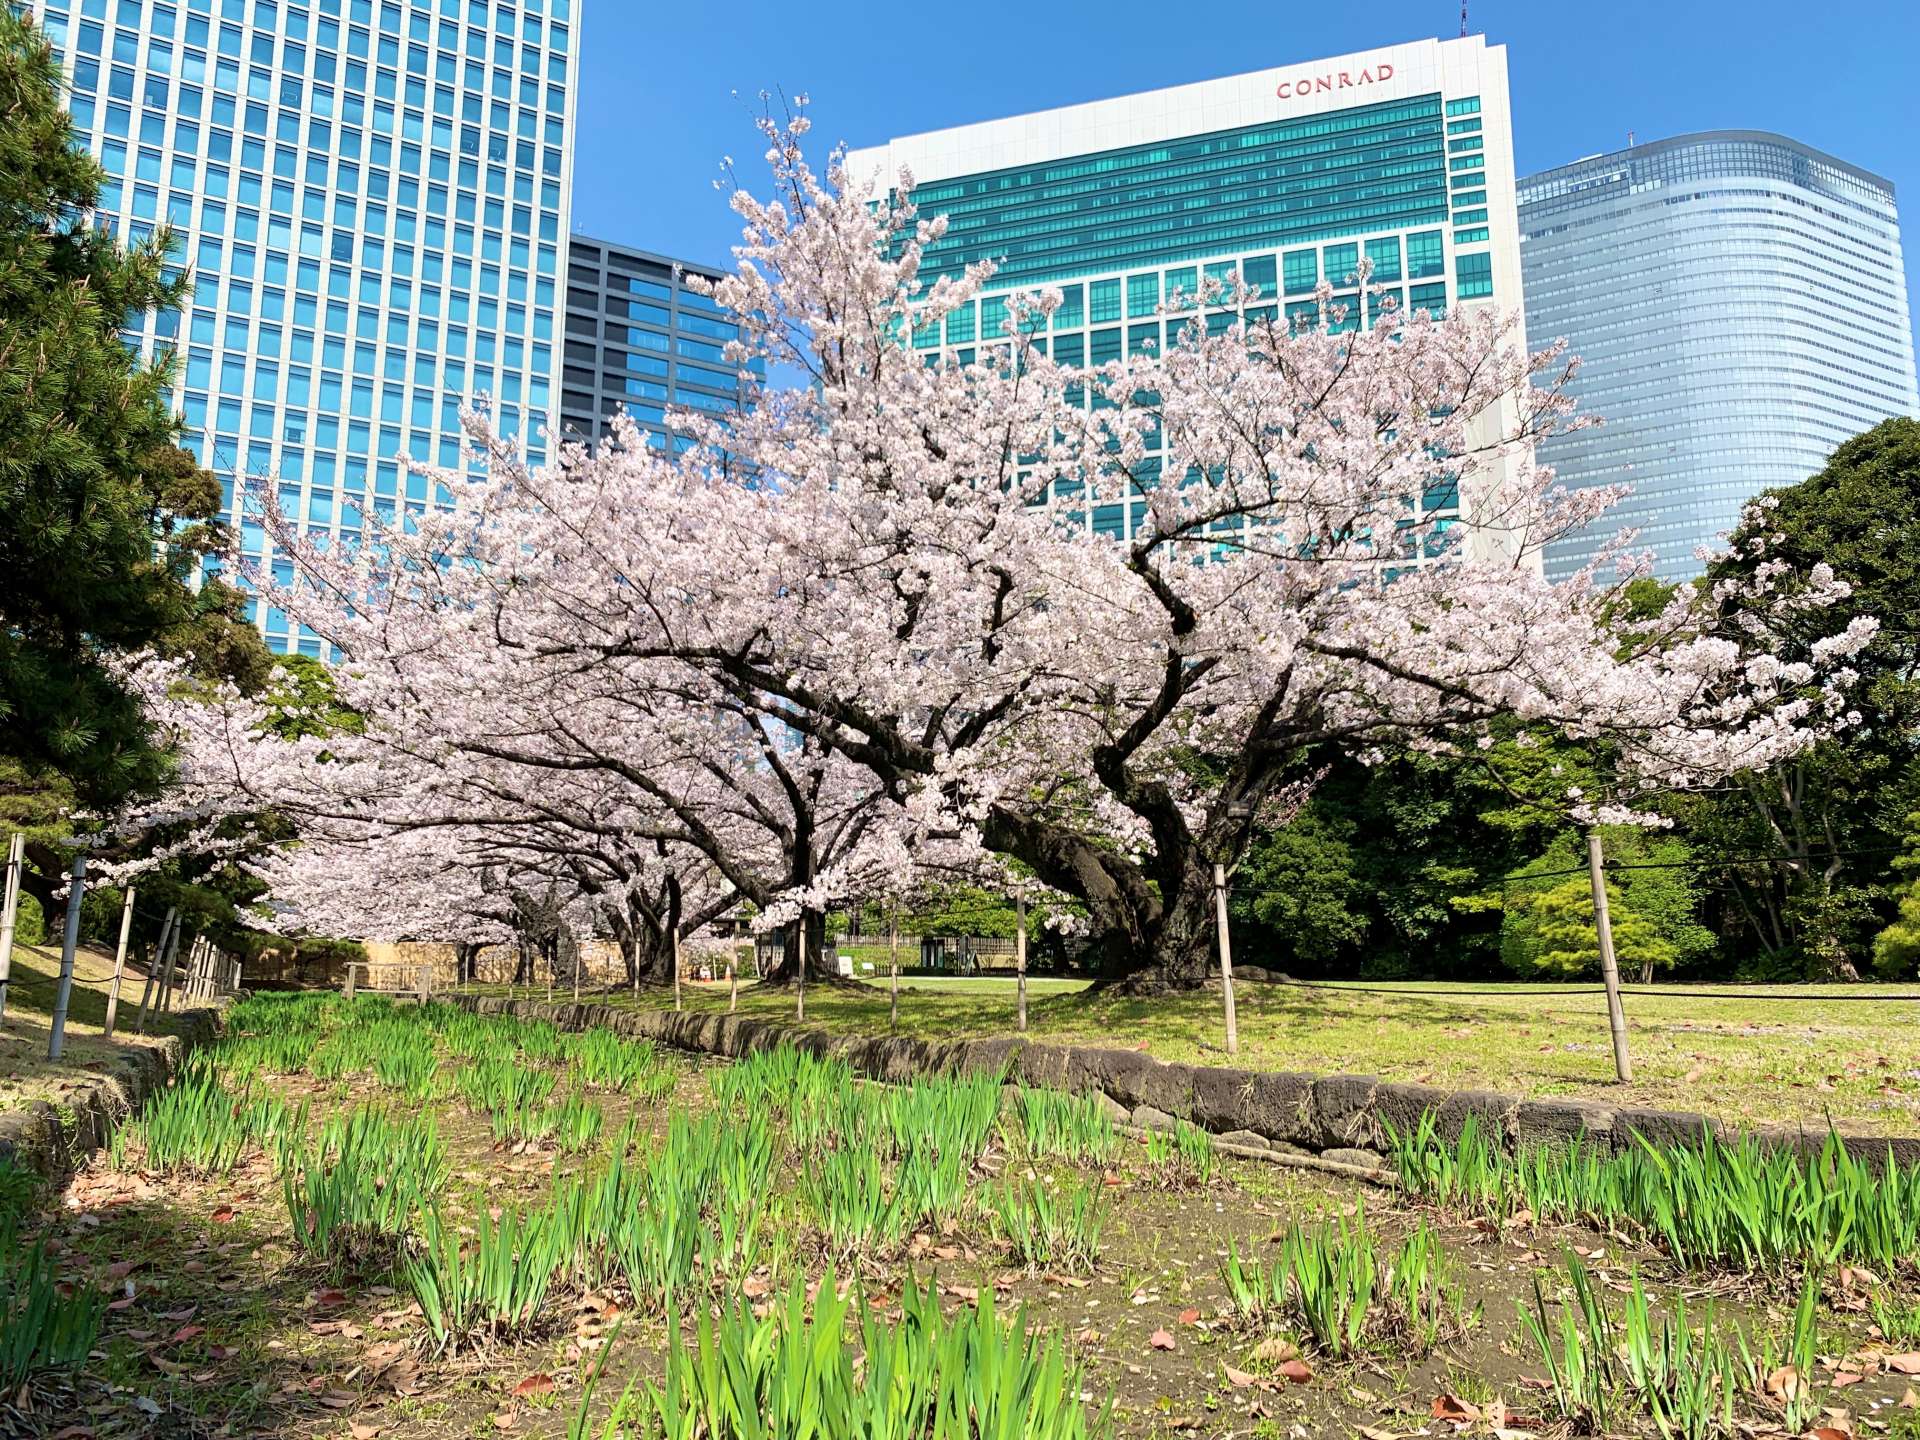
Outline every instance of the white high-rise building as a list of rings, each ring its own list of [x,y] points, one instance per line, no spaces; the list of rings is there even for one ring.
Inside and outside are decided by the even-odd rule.
[[[922,216],[947,215],[948,233],[929,248],[921,273],[930,280],[986,258],[997,266],[985,298],[948,316],[943,333],[918,333],[911,343],[968,357],[980,340],[1001,334],[1008,292],[1055,284],[1065,295],[1046,340],[1057,359],[1094,364],[1164,342],[1186,319],[1157,317],[1162,302],[1237,271],[1256,293],[1250,316],[1310,317],[1315,287],[1325,277],[1350,307],[1346,324],[1362,323],[1354,276],[1364,256],[1373,281],[1404,308],[1440,312],[1460,303],[1491,303],[1519,313],[1523,305],[1505,48],[1474,37],[1385,46],[1342,57],[1281,63],[1249,73],[900,138],[848,156],[850,182],[882,189],[907,169]],[[1128,536],[1146,507],[1141,498],[1095,509],[1090,522],[1101,533]],[[1416,501],[1444,526],[1459,508],[1455,487],[1442,485]],[[1234,311],[1215,309],[1205,319],[1217,332],[1234,323]],[[1143,491],[1158,480],[1151,465],[1138,482]]]

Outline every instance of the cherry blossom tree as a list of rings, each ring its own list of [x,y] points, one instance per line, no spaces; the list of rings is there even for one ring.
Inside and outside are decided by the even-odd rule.
[[[1616,588],[1645,570],[1622,542],[1568,582],[1542,578],[1541,548],[1601,513],[1610,492],[1568,493],[1531,459],[1537,439],[1571,423],[1560,350],[1524,351],[1517,320],[1486,306],[1358,323],[1323,286],[1316,324],[1288,326],[1240,285],[1171,303],[1166,344],[1089,369],[1059,363],[1043,342],[1057,293],[1011,297],[1005,330],[963,360],[914,343],[990,282],[988,265],[924,283],[921,260],[945,223],[914,211],[909,176],[878,195],[832,164],[822,180],[801,156],[804,116],[766,128],[773,197],[733,196],[744,230],[736,270],[712,288],[744,328],[730,355],[804,378],[732,416],[674,415],[689,449],[659,448],[625,424],[592,455],[570,448],[552,469],[529,470],[475,422],[485,473],[433,471],[442,504],[349,550],[322,550],[275,526],[297,572],[292,585],[255,577],[274,603],[339,647],[349,702],[379,720],[386,752],[418,748],[436,777],[386,814],[393,824],[433,824],[485,794],[512,794],[521,824],[562,774],[618,784],[602,824],[635,841],[688,848],[767,915],[818,915],[831,897],[893,883],[937,850],[947,865],[997,853],[1083,903],[1104,964],[1143,983],[1197,984],[1209,973],[1211,867],[1238,861],[1263,810],[1294,789],[1330,747],[1471,749],[1505,716],[1607,744],[1620,788],[1592,818],[1631,819],[1638,789],[1699,786],[1790,754],[1845,718],[1846,660],[1873,632],[1864,620],[1791,665],[1770,653],[1770,621],[1845,593],[1831,575],[1760,563],[1748,579],[1682,588],[1657,617],[1616,625]],[[1093,532],[1088,517],[1108,505],[1135,512],[1124,539]]]

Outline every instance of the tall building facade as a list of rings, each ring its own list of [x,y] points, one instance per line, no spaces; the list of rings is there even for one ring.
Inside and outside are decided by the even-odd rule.
[[[756,359],[744,367],[725,358],[725,345],[738,337],[738,325],[711,299],[684,285],[685,278],[719,279],[717,270],[641,250],[577,235],[571,240],[566,299],[565,342],[560,412],[564,438],[593,444],[603,435],[612,417],[623,409],[661,446],[667,442],[665,410],[672,405],[724,414],[746,403],[753,384],[764,378],[764,363]]]
[[[340,542],[358,537],[366,514],[420,512],[434,499],[402,460],[460,466],[460,408],[485,398],[499,432],[520,440],[530,461],[546,459],[560,361],[579,45],[579,0],[34,0],[33,11],[66,66],[77,134],[109,172],[95,223],[133,239],[169,224],[193,291],[180,311],[147,318],[128,338],[146,351],[176,350],[187,444],[221,480],[247,555],[290,573],[243,510],[240,488],[258,476],[276,485],[281,509]],[[319,654],[319,640],[271,609],[257,616],[272,646]]]
[[[901,138],[848,155],[849,182],[880,190],[908,171],[922,216],[947,215],[948,232],[928,248],[921,272],[930,280],[984,259],[997,265],[983,298],[947,317],[943,333],[918,333],[912,344],[970,358],[976,345],[1004,332],[1007,293],[1056,284],[1064,297],[1044,341],[1063,362],[1098,363],[1168,341],[1206,280],[1238,273],[1255,294],[1248,314],[1308,321],[1323,277],[1348,309],[1345,324],[1363,323],[1355,276],[1364,256],[1375,283],[1403,307],[1440,313],[1455,304],[1489,302],[1518,312],[1522,301],[1505,49],[1477,37],[1417,42]],[[1090,522],[1101,533],[1128,536],[1145,513],[1145,500],[1096,508]],[[1417,501],[1444,526],[1459,508],[1450,486]],[[1234,323],[1234,312],[1214,309],[1205,321],[1217,333]],[[1152,459],[1136,479],[1142,491],[1158,481]]]
[[[1539,454],[1572,487],[1630,483],[1633,493],[1584,533],[1549,549],[1547,571],[1555,579],[1576,570],[1624,526],[1638,530],[1633,549],[1653,551],[1657,575],[1671,581],[1698,575],[1697,547],[1713,547],[1736,524],[1744,502],[1767,488],[1794,484],[1820,469],[1837,444],[1889,416],[1917,413],[1914,349],[1893,186],[1876,175],[1777,134],[1721,131],[1682,136],[1574,162],[1520,181],[1520,224],[1528,331],[1537,343],[1563,336],[1583,362],[1574,393],[1604,424],[1547,442]]]

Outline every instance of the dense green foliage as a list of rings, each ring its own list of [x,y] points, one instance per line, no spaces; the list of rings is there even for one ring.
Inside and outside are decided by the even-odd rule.
[[[1920,964],[1920,812],[1908,817],[1907,849],[1895,860],[1894,871],[1900,878],[1895,897],[1898,909],[1894,920],[1874,938],[1873,957],[1875,969],[1886,975],[1911,975]]]
[[[1657,973],[1693,963],[1712,951],[1714,935],[1694,920],[1700,904],[1688,866],[1693,857],[1684,841],[1672,837],[1650,838],[1640,831],[1618,828],[1607,831],[1606,844],[1612,865],[1607,882],[1608,908],[1617,960],[1623,972]],[[1598,974],[1599,960],[1592,891],[1584,845],[1568,833],[1556,837],[1541,855],[1512,874],[1505,885],[1502,930],[1502,959],[1510,970],[1523,977],[1553,979]]]
[[[1853,588],[1844,603],[1800,614],[1782,652],[1792,661],[1860,615],[1877,617],[1881,629],[1858,663],[1857,722],[1791,764],[1735,781],[1711,793],[1656,801],[1671,826],[1655,831],[1608,829],[1609,905],[1623,971],[1676,977],[1811,978],[1855,975],[1868,961],[1887,978],[1912,978],[1920,967],[1920,860],[1894,868],[1901,844],[1920,855],[1912,816],[1920,812],[1920,651],[1910,617],[1920,613],[1920,421],[1894,418],[1841,446],[1820,473],[1770,496],[1765,521],[1736,535],[1740,557],[1718,563],[1714,576],[1742,573],[1773,557],[1802,570],[1826,562]],[[1369,764],[1333,756],[1303,810],[1288,824],[1260,835],[1233,880],[1237,960],[1306,975],[1568,978],[1594,973],[1598,961],[1583,833],[1564,814],[1567,788],[1604,792],[1605,755],[1514,728],[1488,749],[1458,757],[1387,753]],[[1653,613],[1669,592],[1647,579],[1622,592],[1622,619]]]

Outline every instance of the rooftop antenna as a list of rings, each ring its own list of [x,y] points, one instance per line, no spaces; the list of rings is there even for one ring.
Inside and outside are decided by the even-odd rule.
[[[1467,37],[1469,29],[1468,16],[1468,6],[1469,0],[1462,0],[1461,9],[1461,23],[1460,34],[1462,38]]]

